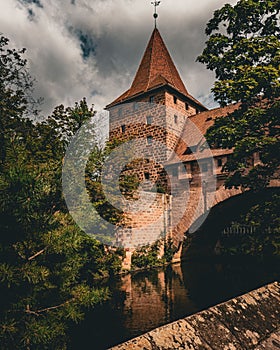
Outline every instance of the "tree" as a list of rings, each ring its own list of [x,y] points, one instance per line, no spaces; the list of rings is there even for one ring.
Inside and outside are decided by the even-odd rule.
[[[101,244],[81,231],[68,214],[62,195],[61,180],[61,170],[65,149],[72,135],[76,132],[83,122],[94,116],[94,110],[88,107],[85,99],[71,108],[57,107],[52,115],[44,122],[36,123],[27,118],[27,114],[34,117],[31,113],[34,106],[29,97],[30,90],[34,85],[26,67],[26,62],[22,57],[23,51],[12,50],[8,48],[8,40],[1,36],[0,45],[0,91],[1,97],[0,108],[1,154],[0,191],[0,290],[1,294],[0,309],[0,340],[2,348],[11,349],[65,349],[67,341],[67,325],[70,321],[78,322],[83,316],[84,308],[93,306],[108,298],[108,290],[97,287],[96,278],[108,275],[120,270],[120,260]]]
[[[279,22],[280,0],[239,0],[235,6],[228,4],[215,12],[213,18],[207,23],[206,34],[210,37],[202,54],[198,57],[198,61],[206,64],[207,68],[215,72],[217,80],[212,90],[215,98],[222,106],[232,103],[238,103],[238,109],[226,117],[216,119],[214,125],[208,129],[206,137],[210,145],[221,148],[234,148],[234,154],[228,161],[224,169],[230,173],[226,186],[241,186],[257,190],[266,187],[271,179],[279,168],[279,151],[280,147],[279,130],[280,102],[279,98],[280,86],[280,26]],[[256,164],[251,163],[255,154],[260,154],[260,162]]]
[[[279,258],[280,254],[280,220],[279,216],[280,196],[279,188],[278,190],[270,188],[258,193],[255,197],[260,199],[251,204],[247,210],[239,214],[231,223],[227,228],[227,234],[221,233],[219,240],[219,250],[221,254],[228,255],[246,255],[264,258]]]

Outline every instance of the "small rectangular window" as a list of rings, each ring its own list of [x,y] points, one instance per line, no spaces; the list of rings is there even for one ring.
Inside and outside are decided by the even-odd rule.
[[[218,167],[221,167],[223,164],[223,162],[221,158],[219,158],[218,157],[217,162]]]
[[[152,103],[156,102],[155,101],[155,96],[150,96],[149,98],[149,102]]]
[[[150,174],[147,172],[144,173],[145,180],[149,180],[150,178]]]
[[[124,125],[122,125],[121,128],[122,133],[124,133],[126,130],[126,126]]]
[[[146,120],[147,124],[147,125],[151,125],[153,120],[152,116],[147,116]]]
[[[174,177],[178,177],[178,167],[174,167],[173,169],[172,167],[172,176]]]
[[[177,104],[178,98],[175,96],[173,96],[174,105],[175,104]]]
[[[188,110],[189,110],[189,104],[187,103],[185,103],[185,109]]]
[[[178,120],[178,116],[176,115],[174,115],[174,123],[176,123],[177,125]]]
[[[204,172],[204,173],[208,172],[208,164],[207,163],[203,163],[201,167],[202,172]]]
[[[153,138],[152,136],[147,136],[147,144],[150,145],[152,144]]]

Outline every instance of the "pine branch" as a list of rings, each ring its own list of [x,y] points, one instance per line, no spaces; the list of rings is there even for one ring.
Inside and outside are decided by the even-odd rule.
[[[34,259],[38,256],[44,253],[46,249],[45,247],[44,249],[43,249],[32,256],[28,258],[28,261],[30,261]]]
[[[26,313],[31,314],[38,316],[43,313],[46,312],[53,310],[55,310],[64,306],[70,303],[70,302],[75,299],[71,298],[73,299],[68,300],[65,302],[61,304],[54,306],[38,310],[35,311],[31,310],[30,309],[29,305],[27,305],[27,307],[25,311]]]

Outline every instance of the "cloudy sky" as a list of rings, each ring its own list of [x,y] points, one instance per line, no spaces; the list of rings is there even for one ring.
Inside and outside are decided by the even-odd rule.
[[[44,115],[49,114],[55,106],[62,103],[68,106],[84,97],[99,110],[116,98],[130,86],[154,26],[151,0],[0,0],[0,31],[11,40],[12,45],[18,48],[26,47],[31,74],[37,79],[36,94],[45,98],[42,108]],[[210,90],[214,80],[213,74],[205,69],[202,64],[195,62],[196,58],[202,51],[205,42],[204,29],[214,10],[221,7],[225,2],[236,3],[236,0],[162,0],[159,10],[158,26],[163,37],[189,92],[209,108],[215,106],[210,94]]]

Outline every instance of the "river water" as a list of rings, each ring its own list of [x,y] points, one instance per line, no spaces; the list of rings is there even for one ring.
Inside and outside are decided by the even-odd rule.
[[[224,260],[222,261],[195,261],[172,265],[165,268],[135,273],[120,277],[113,281],[105,282],[111,292],[111,299],[87,314],[84,321],[71,329],[71,349],[77,349],[102,350],[130,339],[162,325],[187,316],[236,296],[247,292],[270,282],[280,279],[280,266],[275,262],[267,262],[251,260]]]

